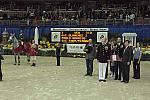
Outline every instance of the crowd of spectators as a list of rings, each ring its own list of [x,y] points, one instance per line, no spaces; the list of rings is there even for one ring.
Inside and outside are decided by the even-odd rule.
[[[93,19],[124,19],[128,18],[130,19],[134,19],[137,15],[135,10],[121,10],[117,11],[109,10],[98,10],[90,9],[92,10],[85,11],[85,12],[81,10],[77,11],[46,11],[48,12],[44,11],[39,13],[33,12],[35,11],[29,12],[24,13],[26,14],[21,15],[17,14],[11,15],[8,13],[4,13],[1,17],[0,15],[0,19],[7,20],[22,20],[31,19],[48,20],[77,20],[81,18],[86,17],[88,20],[88,18],[92,20]]]
[[[46,9],[38,10],[40,9],[33,9],[28,11],[20,12],[15,12],[14,14],[6,13],[2,11],[1,10],[2,14],[0,15],[0,19],[3,20],[26,20],[28,21],[33,20],[37,21],[40,20],[44,22],[51,21],[51,20],[68,21],[89,21],[87,20],[93,21],[99,19],[114,19],[112,20],[119,19],[125,19],[125,21],[128,21],[136,19],[138,17],[143,17],[150,18],[149,11],[150,13],[150,7],[148,6],[146,10],[145,9],[144,14],[139,12],[143,12],[138,8],[134,7],[127,8],[129,7],[123,8],[103,8],[103,7],[95,9],[84,6],[81,5],[83,4],[76,4],[78,3],[72,4],[74,3],[68,3],[67,5],[63,4],[58,6],[58,5],[53,5],[50,10]],[[55,7],[57,6],[57,8]],[[11,13],[11,10],[10,11]]]

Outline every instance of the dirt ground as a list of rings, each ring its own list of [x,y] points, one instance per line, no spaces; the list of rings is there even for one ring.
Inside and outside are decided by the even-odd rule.
[[[3,74],[3,81],[0,82],[0,100],[150,100],[150,61],[145,62],[141,62],[141,78],[140,80],[136,80],[132,79],[132,67],[131,65],[130,83],[126,84],[119,82],[121,81],[115,80],[109,76],[106,83],[98,81],[98,63],[95,59],[94,64],[94,73],[92,77],[88,77],[84,76],[86,68],[85,67],[85,59],[83,58],[69,58],[65,57],[61,58],[61,66],[56,66],[56,61],[55,57],[37,57],[37,65],[36,67],[32,67],[28,64],[27,63],[26,58],[25,56],[21,56],[21,64],[20,66],[16,65],[13,65],[14,61],[14,60],[13,56],[6,55],[4,60],[2,64]]]

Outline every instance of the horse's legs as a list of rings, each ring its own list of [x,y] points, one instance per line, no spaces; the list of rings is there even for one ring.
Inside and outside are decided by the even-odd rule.
[[[31,61],[32,59],[32,65],[30,66],[36,66],[36,56],[30,56],[32,57]]]
[[[17,61],[16,57],[17,59],[16,53],[14,53],[15,61],[14,65],[16,65]]]
[[[20,53],[18,53],[18,65],[20,65]]]

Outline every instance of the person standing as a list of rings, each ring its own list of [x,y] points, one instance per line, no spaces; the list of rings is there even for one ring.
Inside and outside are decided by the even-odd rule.
[[[86,64],[87,72],[85,75],[86,76],[92,76],[93,70],[93,59],[94,61],[96,51],[95,46],[92,42],[92,39],[89,39],[89,42],[85,47],[83,51],[86,52],[86,58],[85,56],[86,60]]]
[[[111,51],[111,43],[109,42],[108,41],[105,37],[106,41],[106,43],[109,49],[108,52],[110,57]],[[107,79],[108,75],[108,68],[110,64],[111,66],[111,63],[109,62],[107,62],[106,72],[105,79]]]
[[[117,38],[117,42],[115,52],[115,54],[119,60],[117,61],[115,61],[115,79],[113,80],[121,80],[122,68],[122,61],[121,61],[123,54],[124,49],[124,45],[121,41],[121,38]]]
[[[128,40],[126,40],[124,44],[125,44],[125,48],[123,54],[122,61],[123,65],[122,69],[123,75],[123,81],[120,82],[128,83],[129,81],[129,75],[131,62],[133,54],[132,46],[131,48],[129,45],[130,41]]]
[[[133,74],[134,72],[133,78],[136,79],[140,79],[140,64],[142,53],[141,46],[140,48],[140,44],[138,41],[137,44],[133,51],[134,56],[133,57]]]
[[[60,59],[61,51],[61,47],[59,43],[57,43],[56,46],[56,56],[57,62],[57,66],[60,66]]]
[[[108,62],[108,61],[110,58],[110,51],[111,51],[108,45],[107,46],[106,38],[103,38],[101,44],[100,43],[97,49],[97,59],[99,63],[99,82],[104,81],[102,82],[106,82],[106,73]]]
[[[31,50],[30,51],[31,61],[32,65],[30,66],[36,66],[36,57],[38,53],[38,48],[37,43],[36,45],[34,40],[32,40]]]
[[[111,61],[110,64],[110,70],[111,74],[110,72],[111,77],[114,77],[115,73],[115,66],[114,61]],[[116,47],[114,41],[112,41],[111,44],[111,55],[114,55],[115,53]]]
[[[1,60],[5,60],[4,59],[2,55],[4,53],[3,46],[4,45],[0,44],[0,81],[2,81],[2,77],[3,77],[2,73],[1,64]]]

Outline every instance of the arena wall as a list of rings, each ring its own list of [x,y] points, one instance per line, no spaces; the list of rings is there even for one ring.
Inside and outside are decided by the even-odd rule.
[[[107,26],[90,26],[90,28],[109,28],[109,38],[121,36],[124,33],[137,33],[138,37],[137,38],[138,41],[142,41],[145,42],[150,43],[150,25],[109,25]],[[15,33],[17,37],[18,35],[19,37],[20,30],[23,30],[24,38],[27,39],[31,39],[34,35],[34,31],[35,27],[31,26],[19,27],[21,26],[0,26],[0,36],[2,36],[2,32],[6,29],[4,28],[7,28],[7,31],[10,33]],[[44,36],[47,36],[45,37],[49,36],[49,35],[51,31],[50,28],[51,30],[52,26],[39,26],[39,34],[40,38]],[[54,26],[58,28],[61,27],[61,28],[64,27],[62,28],[66,27],[65,28],[69,27],[69,26],[58,26]],[[73,27],[77,28],[75,27],[78,27],[82,28],[84,26],[70,26],[71,27],[73,28]],[[84,28],[87,28],[85,25]]]

